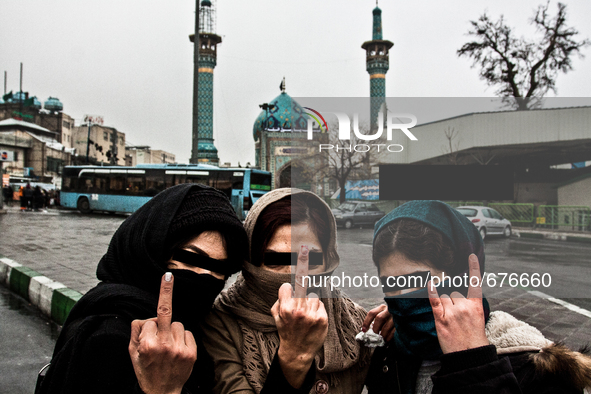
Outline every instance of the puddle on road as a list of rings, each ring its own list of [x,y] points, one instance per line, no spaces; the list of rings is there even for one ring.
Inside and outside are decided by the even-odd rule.
[[[17,311],[19,315],[24,316],[28,319],[35,320],[36,326],[47,326],[44,334],[53,341],[56,341],[61,330],[61,327],[42,314],[39,310],[21,297],[14,294],[9,290],[7,288],[0,285],[0,311],[7,309],[13,311]],[[2,315],[6,315],[3,312]]]

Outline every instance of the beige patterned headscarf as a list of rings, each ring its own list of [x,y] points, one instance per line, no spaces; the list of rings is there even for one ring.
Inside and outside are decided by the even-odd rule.
[[[218,297],[214,307],[235,316],[243,334],[243,346],[242,353],[244,373],[252,387],[260,394],[275,354],[279,346],[279,338],[275,322],[270,310],[278,297],[278,291],[282,284],[292,282],[291,274],[275,273],[245,262],[243,270],[236,283]],[[367,312],[335,289],[331,295],[328,289],[322,289],[319,295],[325,306],[329,322],[327,337],[323,346],[315,357],[317,371],[328,375],[331,386],[337,386],[339,382],[339,373],[353,367],[362,368],[369,362],[371,354],[367,348],[361,346],[355,339]],[[326,274],[335,270],[340,262],[336,247],[336,224],[329,206],[312,193],[289,188],[275,190],[262,196],[250,211],[245,223],[246,230],[251,241],[256,222],[261,212],[269,205],[287,196],[297,193],[308,193],[323,203],[330,219],[330,239],[328,247],[324,251],[324,260],[326,264]]]

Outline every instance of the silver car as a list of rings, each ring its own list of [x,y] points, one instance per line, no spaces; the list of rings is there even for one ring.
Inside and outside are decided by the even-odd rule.
[[[364,226],[362,225],[372,226],[386,214],[379,209],[376,205],[370,202],[362,201],[348,201],[343,203],[337,208],[332,210],[336,220],[337,226],[344,226],[347,230],[355,226]]]
[[[461,213],[471,220],[473,224],[477,227],[483,240],[484,240],[487,235],[502,235],[507,238],[511,236],[512,232],[512,226],[510,221],[506,219],[498,212],[492,208],[481,206],[463,206],[455,208]]]

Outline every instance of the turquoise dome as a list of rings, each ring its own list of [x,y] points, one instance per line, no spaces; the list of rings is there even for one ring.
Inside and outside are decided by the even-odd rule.
[[[63,109],[63,105],[59,100],[58,98],[50,97],[49,97],[47,101],[45,101],[44,105],[44,109],[51,111],[62,111]]]
[[[37,98],[38,97],[34,96],[32,98],[33,103],[31,105],[29,105],[38,110],[42,108],[42,104],[41,103]]]
[[[271,109],[261,111],[254,123],[253,128],[253,137],[255,141],[259,139],[261,131],[289,132],[294,131],[303,131],[307,130],[307,117],[303,108],[285,92],[282,93],[267,104],[276,106]]]
[[[25,93],[23,92],[15,92],[12,97],[11,102],[16,103],[24,102],[25,101],[27,97]]]

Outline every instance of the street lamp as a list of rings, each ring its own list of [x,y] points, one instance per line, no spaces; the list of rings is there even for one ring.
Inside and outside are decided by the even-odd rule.
[[[86,154],[86,163],[89,164],[89,156],[90,140],[91,126],[96,124],[101,126],[104,122],[102,116],[97,116],[85,115],[84,120],[84,121],[88,123],[87,147]],[[95,142],[94,140],[93,143]]]

